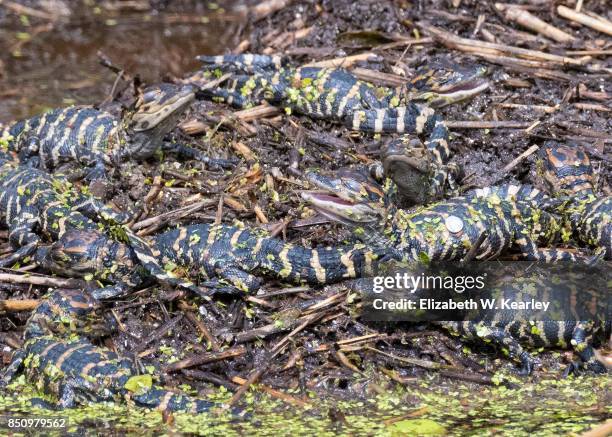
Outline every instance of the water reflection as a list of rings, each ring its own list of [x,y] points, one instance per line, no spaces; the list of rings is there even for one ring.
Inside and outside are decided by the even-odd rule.
[[[49,108],[77,103],[94,103],[102,101],[109,93],[115,79],[114,73],[99,64],[98,51],[102,51],[116,64],[132,74],[137,74],[145,81],[158,81],[165,76],[174,75],[179,76],[198,67],[194,57],[198,54],[223,52],[225,48],[238,44],[238,33],[243,21],[235,14],[221,20],[215,3],[196,2],[192,5],[181,4],[179,9],[135,11],[116,11],[78,2],[71,2],[80,6],[69,10],[70,15],[54,22],[0,8],[0,122],[26,117]],[[232,2],[223,2],[225,8],[229,8]]]

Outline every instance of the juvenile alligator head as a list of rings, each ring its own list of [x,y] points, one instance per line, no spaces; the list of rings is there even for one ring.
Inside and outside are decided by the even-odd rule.
[[[351,225],[376,225],[381,223],[384,217],[385,211],[383,187],[364,171],[353,169],[341,169],[335,172],[335,177],[330,177],[314,172],[306,173],[306,179],[322,191],[306,191],[301,193],[302,198],[311,205],[319,212],[332,220]]]
[[[541,160],[541,170],[542,176],[551,193],[557,196],[575,196],[582,197],[594,194],[594,172],[591,164],[589,158],[582,148],[578,147],[573,147],[552,142],[548,142],[539,150],[539,156]]]
[[[403,137],[388,143],[381,151],[381,159],[384,170],[384,174],[395,182],[398,192],[408,204],[423,204],[432,200],[432,186],[434,182],[435,172],[434,158],[421,141],[414,137],[405,142]]]
[[[101,298],[123,294],[131,288],[143,283],[144,273],[131,248],[127,245],[109,238],[106,234],[96,231],[68,230],[53,244],[38,249],[35,255],[36,262],[45,269],[64,276],[83,278],[90,281],[95,280],[100,283],[111,284],[93,292],[94,297]]]
[[[164,137],[175,127],[180,117],[196,97],[191,86],[164,83],[146,88],[135,104],[133,113],[129,115],[127,120],[128,142],[121,151],[122,157],[129,157],[137,159],[145,159],[151,157],[161,145]]]
[[[421,67],[417,71],[416,77],[409,83],[407,91],[412,99],[427,101],[428,105],[434,107],[441,107],[474,97],[489,87],[489,83],[483,78],[487,71],[486,67],[479,65],[468,66],[456,64],[447,60],[437,60]]]
[[[93,298],[90,294],[82,290],[60,290],[54,291],[42,301],[32,314],[26,326],[25,335],[26,340],[32,338],[47,335],[52,335],[64,337],[75,334],[91,337],[101,337],[111,334],[117,327],[115,319],[111,317],[105,317],[101,303]]]

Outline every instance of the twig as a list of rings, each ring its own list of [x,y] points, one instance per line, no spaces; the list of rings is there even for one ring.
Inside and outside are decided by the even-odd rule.
[[[293,330],[273,347],[271,351],[271,354],[268,358],[259,368],[252,372],[250,376],[230,400],[228,403],[228,407],[236,403],[244,394],[252,384],[256,382],[267,369],[273,359],[281,352],[292,337],[309,325],[322,318],[326,313],[325,311],[321,311],[309,317],[301,324]]]
[[[173,362],[164,368],[164,372],[169,373],[191,367],[199,366],[205,364],[224,360],[244,355],[247,351],[244,346],[238,346],[222,351],[205,353],[192,356],[179,361]]]
[[[23,15],[28,15],[34,17],[40,18],[46,20],[53,21],[57,19],[58,17],[54,15],[35,9],[29,7],[12,1],[6,0],[0,0],[0,5],[3,5],[7,8],[12,10],[18,14]]]
[[[157,216],[145,219],[132,225],[131,228],[134,232],[159,223],[170,220],[176,220],[208,206],[214,205],[216,201],[206,200],[185,206],[169,212],[163,213]]]
[[[251,108],[235,112],[233,115],[241,121],[246,122],[254,121],[263,118],[278,115],[282,112],[279,108],[272,106],[268,104],[263,104]]]
[[[260,20],[290,5],[293,0],[265,0],[253,6],[249,7],[249,12],[253,20],[256,21]]]
[[[521,162],[527,157],[536,152],[540,147],[536,145],[532,145],[532,146],[518,156],[514,159],[501,170],[502,177],[513,169]]]
[[[612,22],[600,16],[595,16],[595,14],[589,13],[578,12],[560,4],[557,9],[557,13],[562,17],[574,22],[579,23],[612,36]]]
[[[351,70],[354,75],[358,78],[365,81],[380,85],[387,86],[398,87],[406,84],[410,80],[407,78],[399,75],[379,72],[374,70],[363,68],[355,68]]]
[[[505,128],[516,129],[523,129],[529,127],[531,123],[525,122],[509,121],[505,121],[447,121],[446,123],[447,127],[452,128],[485,129]]]
[[[607,421],[597,426],[582,434],[581,433],[581,437],[604,437],[612,435],[612,420],[607,420]]]
[[[188,320],[195,325],[200,332],[206,339],[210,345],[211,349],[216,352],[220,350],[220,348],[216,340],[202,320],[196,317],[196,315],[192,312],[192,308],[184,301],[179,301],[179,307],[184,313]]]
[[[310,63],[303,65],[309,67],[332,68],[347,68],[357,62],[362,61],[366,61],[376,59],[378,56],[374,53],[370,52],[366,52],[360,54],[349,56],[342,57]]]
[[[282,401],[292,405],[302,407],[306,407],[310,405],[307,402],[290,395],[281,392],[265,385],[258,385],[258,389],[266,393],[275,398],[282,400]],[[231,381],[242,386],[248,382],[248,381],[244,379],[237,376],[234,376]]]
[[[138,354],[142,351],[152,342],[159,339],[163,336],[169,331],[173,329],[183,317],[183,313],[179,313],[178,315],[160,327],[156,329],[145,338],[143,342],[133,348],[133,354]]]
[[[575,59],[534,50],[525,49],[518,47],[492,43],[476,40],[464,38],[458,36],[431,25],[423,23],[419,23],[420,27],[429,32],[438,40],[448,47],[471,53],[480,54],[498,55],[503,53],[512,54],[520,58],[532,60],[548,61],[551,64],[564,66],[585,67],[585,62],[590,59]]]
[[[464,258],[461,260],[460,265],[463,267],[468,263],[475,257],[478,250],[486,238],[488,234],[486,230],[483,230],[476,241],[472,246]]]
[[[417,366],[431,370],[437,370],[440,374],[444,376],[468,381],[483,384],[490,385],[494,384],[490,376],[482,375],[471,373],[465,373],[462,369],[426,360],[413,358],[396,356],[377,349],[370,346],[366,346],[367,349],[397,361]]]
[[[502,11],[507,19],[515,22],[527,28],[559,42],[565,43],[575,40],[573,36],[547,23],[525,10],[519,8],[496,3],[495,6],[498,10]]]
[[[37,299],[25,299],[21,300],[17,299],[10,299],[8,300],[0,300],[0,310],[8,312],[16,312],[29,311],[34,310],[38,306],[41,301]]]
[[[73,289],[84,288],[86,284],[84,281],[76,279],[63,279],[50,277],[46,276],[22,275],[9,274],[5,273],[0,273],[0,282],[12,283],[29,284],[49,287],[62,288],[68,288]]]

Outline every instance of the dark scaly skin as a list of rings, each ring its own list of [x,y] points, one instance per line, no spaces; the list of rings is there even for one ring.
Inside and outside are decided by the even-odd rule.
[[[100,217],[108,222],[117,224],[127,222],[128,215],[116,212],[93,197],[84,195],[73,187],[71,183],[61,176],[54,177],[41,170],[27,167],[17,166],[13,161],[0,161],[0,223],[9,230],[9,242],[18,252],[1,263],[5,265],[32,254],[41,241],[55,241],[69,229],[96,230],[104,229],[102,225],[96,222]]]
[[[95,346],[80,334],[105,335],[108,331],[109,323],[101,323],[95,312],[100,309],[98,302],[83,293],[63,291],[52,293],[33,313],[26,326],[26,341],[22,349],[16,352],[11,363],[3,374],[0,384],[6,385],[20,372],[24,373],[28,381],[46,394],[56,399],[60,409],[91,402],[131,400],[138,406],[164,411],[198,413],[206,412],[217,405],[209,401],[175,393],[153,386],[140,393],[131,392],[125,387],[132,377],[138,376],[138,372],[131,360],[124,358],[105,348]]]
[[[556,241],[560,224],[557,218],[545,211],[558,207],[559,203],[531,186],[506,185],[471,191],[462,197],[420,208],[412,213],[394,207],[388,191],[393,192],[393,187],[380,187],[363,173],[353,176],[348,172],[335,179],[325,178],[318,174],[311,178],[319,187],[331,192],[341,194],[340,198],[318,193],[305,193],[305,199],[332,218],[340,217],[341,221],[367,227],[384,221],[385,216],[391,217],[383,236],[377,235],[377,231],[365,231],[359,236],[375,246],[379,245],[389,247],[389,256],[404,262],[462,260],[477,241],[482,231],[487,235],[475,253],[474,259],[492,259],[513,246],[518,246],[526,259],[544,261],[572,261],[579,257],[575,254],[561,250],[536,248],[535,242]],[[567,347],[571,345],[581,358],[587,369],[597,372],[606,372],[604,366],[595,359],[590,338],[598,332],[610,336],[610,322],[604,314],[600,320],[578,321],[544,321],[533,324],[515,320],[506,312],[506,318],[493,321],[435,322],[467,340],[483,341],[497,345],[522,364],[521,374],[530,374],[535,360],[522,348],[522,344],[538,347]],[[461,218],[463,228],[460,234],[450,232],[445,222],[450,215]],[[526,285],[507,283],[505,292],[517,292],[511,287]],[[532,277],[531,280],[555,280],[550,278]],[[570,366],[568,372],[577,370],[577,366]]]
[[[160,260],[163,265],[180,270],[189,270],[212,280],[202,284],[223,288],[214,278],[219,278],[229,284],[228,291],[254,292],[259,288],[261,281],[251,273],[261,272],[294,282],[304,282],[314,285],[322,285],[362,276],[371,273],[386,251],[380,249],[368,250],[361,244],[342,247],[332,247],[313,249],[287,243],[271,237],[260,231],[224,225],[198,224],[176,228],[154,237],[151,245],[156,259]]]
[[[581,243],[595,248],[608,260],[612,259],[612,196],[596,196],[594,182],[594,171],[587,155],[581,147],[572,147],[551,142],[544,145],[540,151],[543,167],[543,175],[553,195],[567,200],[560,210],[566,220],[566,224],[575,240]]]
[[[565,306],[571,301],[572,305],[583,306],[574,310],[576,314],[591,314],[595,317],[591,320],[529,320],[530,312],[510,309],[501,309],[485,318],[479,310],[467,321],[432,321],[431,323],[444,328],[452,334],[470,342],[493,345],[507,356],[521,365],[518,373],[528,376],[532,371],[536,361],[527,349],[553,348],[572,349],[580,358],[580,362],[571,363],[566,369],[564,373],[578,372],[583,369],[597,373],[607,372],[605,365],[597,360],[593,345],[606,343],[610,336],[612,327],[609,319],[606,290],[577,289],[583,285],[578,281],[572,280],[571,265],[563,265],[563,276],[559,277],[549,269],[537,264],[532,264],[517,278],[517,266],[497,263],[495,271],[488,270],[486,297],[493,297],[499,302],[508,298],[513,303],[529,289],[528,295],[538,301],[549,300],[552,307],[556,305]],[[425,289],[419,289],[412,299],[433,298],[439,302],[455,296],[432,295]],[[371,286],[364,287],[361,281],[354,281],[353,288],[365,294],[372,293]],[[420,277],[420,270],[410,273],[410,265],[398,271]],[[595,298],[596,310],[592,308],[593,301],[582,299],[587,293]],[[551,301],[551,294],[560,301]],[[564,313],[568,309],[558,310]],[[578,277],[584,277],[582,272]],[[557,310],[553,308],[549,313]]]
[[[106,173],[105,167],[130,159],[141,160],[151,157],[162,146],[163,138],[176,124],[179,118],[193,100],[194,94],[191,87],[162,84],[147,88],[135,104],[135,110],[119,118],[107,112],[89,106],[77,106],[55,109],[41,115],[0,127],[0,150],[16,154],[21,162],[50,172],[64,164],[74,162],[89,169],[87,180],[103,178]]]
[[[16,165],[13,161],[0,161],[0,224],[9,229],[9,242],[16,249],[12,255],[0,260],[0,266],[8,266],[31,255],[37,264],[55,273],[101,281],[107,285],[95,291],[94,296],[101,298],[122,295],[142,283],[149,274],[166,283],[198,291],[190,282],[175,279],[167,275],[161,266],[155,262],[146,243],[128,230],[116,226],[129,220],[125,213],[119,213],[106,206],[102,202],[75,189],[70,182],[58,175],[52,176],[41,170]],[[116,233],[123,241],[111,238],[107,232]],[[115,226],[108,230],[100,220]],[[148,273],[140,266],[144,261],[147,265]]]
[[[387,196],[377,197],[377,193],[394,192],[394,187],[376,187],[375,181],[358,176],[349,185],[350,174],[338,180],[312,174],[310,180],[323,189],[331,192],[332,196],[313,192],[302,193],[303,198],[325,214],[333,218],[340,217],[346,223],[365,225],[367,229],[356,229],[364,238],[381,233],[383,244],[393,250],[395,259],[406,261],[422,260],[439,261],[463,260],[484,232],[484,239],[474,253],[474,258],[481,260],[495,258],[511,249],[518,249],[524,259],[550,262],[555,261],[573,261],[581,259],[580,255],[558,249],[540,249],[539,245],[547,246],[558,240],[561,230],[561,221],[548,211],[558,203],[538,190],[528,186],[507,185],[472,191],[463,196],[436,203],[410,211],[397,208]],[[341,200],[332,195],[340,194]],[[364,192],[369,195],[364,199]]]
[[[252,106],[266,101],[274,105],[284,106],[288,112],[294,111],[314,118],[337,120],[353,130],[367,132],[408,133],[426,136],[425,147],[418,154],[424,163],[415,167],[400,160],[402,171],[397,173],[398,183],[408,198],[418,203],[424,198],[438,198],[445,192],[447,182],[452,190],[460,169],[450,163],[449,132],[441,117],[429,106],[417,104],[388,88],[378,88],[358,79],[350,71],[340,68],[326,68],[310,67],[290,68],[284,58],[262,55],[228,55],[224,56],[201,56],[197,58],[210,67],[236,71],[227,86],[202,90],[202,94],[241,108]],[[445,73],[440,73],[443,69],[434,67],[414,78],[410,86],[415,89],[427,88],[427,92],[415,96],[434,102],[447,104],[470,97],[486,89],[487,85],[476,81],[485,72],[481,69],[461,72],[446,68]],[[386,146],[382,154],[383,167],[388,169],[399,155],[405,155],[411,138],[403,136]],[[413,183],[415,179],[427,179],[427,189]],[[199,74],[191,78],[192,83],[202,82]],[[401,174],[407,172],[414,176],[408,177]],[[377,167],[376,172],[382,171]]]
[[[550,348],[572,349],[580,356],[581,363],[573,363],[566,369],[565,374],[577,372],[582,368],[595,373],[607,373],[605,365],[598,361],[594,352],[592,342],[593,336],[600,336],[605,339],[610,337],[610,321],[601,320],[579,321],[538,321],[532,322],[514,319],[508,314],[508,318],[492,321],[452,321],[432,322],[467,341],[482,342],[494,345],[500,349],[510,358],[521,363],[519,371],[521,375],[527,376],[533,371],[535,360],[523,346],[527,346],[534,349],[545,347]]]

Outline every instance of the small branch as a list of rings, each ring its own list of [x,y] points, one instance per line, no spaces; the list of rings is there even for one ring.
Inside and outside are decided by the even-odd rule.
[[[557,9],[557,13],[562,17],[574,22],[576,22],[606,34],[612,35],[612,23],[603,17],[598,16],[594,16],[594,14],[589,14],[576,11],[561,5]]]
[[[402,357],[391,354],[385,352],[369,346],[364,349],[370,350],[377,353],[400,362],[418,366],[426,369],[439,371],[440,374],[444,376],[468,381],[488,385],[494,385],[491,377],[486,375],[482,375],[470,373],[471,374],[465,373],[464,369],[454,367],[426,360],[406,357]]]
[[[536,145],[532,145],[532,146],[518,156],[508,164],[501,170],[502,177],[513,169],[521,162],[526,158],[537,151],[540,147]]]
[[[18,312],[29,311],[34,310],[38,306],[41,301],[37,299],[25,299],[21,300],[17,299],[11,299],[9,300],[0,300],[0,310],[8,312]]]
[[[330,59],[312,63],[309,63],[303,66],[311,67],[330,68],[347,68],[351,66],[355,63],[361,61],[365,61],[372,60],[378,58],[377,54],[370,52],[366,52],[360,54]]]
[[[399,75],[379,72],[374,70],[363,68],[355,68],[351,70],[354,75],[359,79],[379,85],[397,87],[404,85],[409,82],[409,79],[405,77]]]
[[[279,108],[272,106],[268,104],[263,104],[251,108],[235,112],[233,115],[241,121],[245,122],[249,122],[257,120],[263,118],[274,116],[281,114],[281,110]]]
[[[528,122],[508,121],[502,121],[448,121],[445,123],[449,129],[457,128],[480,129],[494,129],[499,128],[522,129],[529,127],[532,124]]]
[[[213,205],[217,203],[216,201],[204,200],[206,201],[201,201],[194,204],[188,205],[169,212],[163,213],[157,216],[149,218],[133,224],[131,228],[134,232],[157,224],[171,220],[177,220],[184,217],[205,207]]]
[[[575,40],[573,36],[547,23],[525,10],[519,8],[496,3],[495,6],[498,10],[502,11],[504,15],[508,20],[513,21],[527,28],[554,40],[563,43],[569,42]]]
[[[70,289],[85,288],[85,282],[77,279],[63,279],[45,276],[23,275],[0,273],[0,282],[12,283],[27,284],[59,288],[68,288]]]
[[[59,17],[54,15],[35,9],[29,7],[12,1],[6,0],[0,0],[0,5],[4,5],[6,8],[10,9],[14,12],[21,15],[26,15],[51,21],[54,21]]]
[[[462,38],[454,34],[445,31],[437,27],[423,23],[419,23],[419,26],[431,34],[444,45],[448,47],[466,52],[478,54],[498,55],[503,54],[511,54],[524,59],[532,60],[547,61],[551,66],[556,65],[564,66],[585,67],[585,62],[589,60],[588,58],[578,60],[576,59],[518,47],[492,43],[477,40]]]
[[[292,405],[302,407],[306,407],[310,405],[306,402],[297,398],[274,389],[265,385],[258,385],[258,389],[266,393],[275,398],[282,400],[282,401]],[[248,382],[244,379],[237,376],[232,378],[232,382],[233,382],[242,386]]]
[[[227,350],[195,355],[179,361],[170,364],[163,369],[167,373],[173,372],[187,368],[224,360],[244,355],[247,351],[244,346],[238,346]]]

